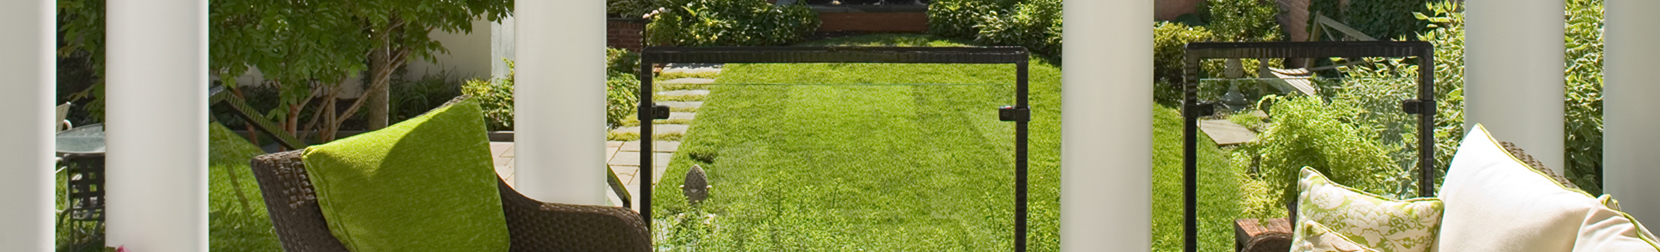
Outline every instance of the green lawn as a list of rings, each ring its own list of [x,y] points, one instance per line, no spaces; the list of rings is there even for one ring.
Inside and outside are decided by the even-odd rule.
[[[209,165],[210,187],[209,209],[210,249],[217,251],[283,251],[275,234],[257,183],[249,167],[249,161],[255,156],[264,154],[259,148],[219,124],[212,124],[210,128]],[[245,210],[231,182],[232,177],[228,169],[235,169],[235,178],[240,184],[242,195],[246,197],[248,205]]]
[[[1180,111],[1155,104],[1154,119],[1153,216],[1153,251],[1181,251],[1183,247],[1183,158],[1182,153],[1183,123]],[[1230,167],[1224,152],[1216,147],[1215,143],[1204,134],[1200,132],[1199,165],[1199,224],[1200,251],[1232,251],[1234,239],[1232,224],[1234,219],[1246,218],[1241,200],[1246,197],[1241,190],[1243,167]]]
[[[1011,251],[1013,244],[1013,123],[997,121],[995,107],[1013,104],[1013,69],[1012,65],[934,64],[727,64],[716,84],[654,194],[654,228],[658,251],[919,251]],[[1030,192],[1029,248],[1033,251],[1058,251],[1060,86],[1058,67],[1039,60],[1031,64]],[[959,43],[915,35],[874,35],[814,42],[808,45],[862,45],[953,46]],[[706,168],[713,186],[711,199],[697,206],[688,206],[678,186],[692,163]],[[982,84],[986,85],[863,85],[859,84]]]

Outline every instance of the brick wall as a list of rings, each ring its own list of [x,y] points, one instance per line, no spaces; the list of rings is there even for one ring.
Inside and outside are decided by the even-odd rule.
[[[647,20],[643,19],[615,18],[609,18],[607,21],[607,46],[614,48],[621,48],[639,52],[643,47],[643,36]]]
[[[819,32],[861,31],[879,32],[924,32],[928,31],[926,12],[820,12],[818,14],[822,22]]]

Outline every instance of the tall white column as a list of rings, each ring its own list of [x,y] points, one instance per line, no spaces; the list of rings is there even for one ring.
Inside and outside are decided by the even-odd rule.
[[[564,203],[601,205],[607,202],[603,146],[605,139],[604,40],[604,1],[516,1],[515,18],[516,25],[515,44],[516,61],[515,114],[516,188],[526,195],[539,200]]]
[[[107,150],[107,245],[124,246],[134,251],[208,251],[207,108],[208,60],[207,0],[153,0],[149,1],[108,1],[107,6],[106,40]]]
[[[1061,230],[1061,247],[1063,251],[1149,251],[1151,244],[1152,114],[1152,30],[1148,23],[1152,19],[1153,2],[1149,0],[1111,0],[1107,1],[1068,1],[1064,6],[1065,32],[1063,78],[1063,110],[1066,115],[1062,123]]]
[[[1565,6],[1563,0],[1468,0],[1466,8],[1465,85],[1465,121],[1467,127],[1482,123],[1496,139],[1513,142],[1558,174],[1563,174],[1564,148],[1564,24],[1563,15]]]
[[[53,221],[52,131],[55,78],[54,44],[55,40],[55,2],[51,0],[14,0],[0,2],[0,34],[6,34],[0,37],[0,76],[5,76],[6,81],[0,81],[0,112],[0,175],[0,206],[0,246],[7,250],[28,251],[49,251],[53,249],[54,228]]]
[[[1660,163],[1655,163],[1653,150],[1660,150],[1660,131],[1656,131],[1655,125],[1660,125],[1660,88],[1660,82],[1653,73],[1656,66],[1660,66],[1654,59],[1660,59],[1660,47],[1656,47],[1654,41],[1660,41],[1660,17],[1644,11],[1660,8],[1660,2],[1649,0],[1609,0],[1605,2],[1604,92],[1603,181],[1604,191],[1620,200],[1622,208],[1641,222],[1653,225],[1660,224],[1660,198],[1653,194],[1660,190]]]

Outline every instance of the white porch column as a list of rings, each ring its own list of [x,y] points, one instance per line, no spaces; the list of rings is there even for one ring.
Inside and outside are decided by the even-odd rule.
[[[55,85],[55,0],[13,0],[0,2],[0,34],[6,34],[0,37],[0,76],[6,76],[6,80],[0,82],[0,112],[0,156],[0,183],[0,202],[5,202],[0,208],[0,246],[8,250],[27,251],[50,251],[54,248],[52,153],[52,128]]]
[[[106,42],[106,82],[107,208],[107,245],[124,246],[135,251],[208,251],[207,109],[208,57],[207,0],[153,0],[149,1],[109,1],[107,5]]]
[[[1467,128],[1478,123],[1484,124],[1496,139],[1514,143],[1559,174],[1563,174],[1564,154],[1564,40],[1564,2],[1560,0],[1468,0],[1466,9],[1465,120]]]
[[[604,41],[604,1],[516,1],[515,18],[516,24],[515,45],[516,57],[515,123],[516,189],[532,198],[550,202],[601,205],[607,202],[603,146],[605,139]]]
[[[1108,1],[1070,1],[1063,6],[1066,29],[1064,40],[1063,97],[1062,111],[1066,113],[1062,128],[1061,201],[1061,247],[1063,251],[1149,251],[1151,239],[1152,119],[1153,56],[1152,29],[1147,23],[1153,19],[1153,0],[1112,0]]]
[[[1652,226],[1660,223],[1660,197],[1652,194],[1660,189],[1660,164],[1653,159],[1653,150],[1660,150],[1660,132],[1654,127],[1660,123],[1660,82],[1656,77],[1653,68],[1660,65],[1654,59],[1660,59],[1660,48],[1653,43],[1660,40],[1660,17],[1643,11],[1660,8],[1660,2],[1648,0],[1609,0],[1605,2],[1604,93],[1604,156],[1603,181],[1604,191],[1619,200],[1624,211]]]

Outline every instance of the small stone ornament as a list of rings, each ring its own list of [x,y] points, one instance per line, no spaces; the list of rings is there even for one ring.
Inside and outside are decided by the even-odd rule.
[[[709,185],[705,172],[700,166],[694,165],[686,174],[684,183],[680,187],[690,204],[696,204],[708,198],[710,189],[712,189],[712,185]]]

